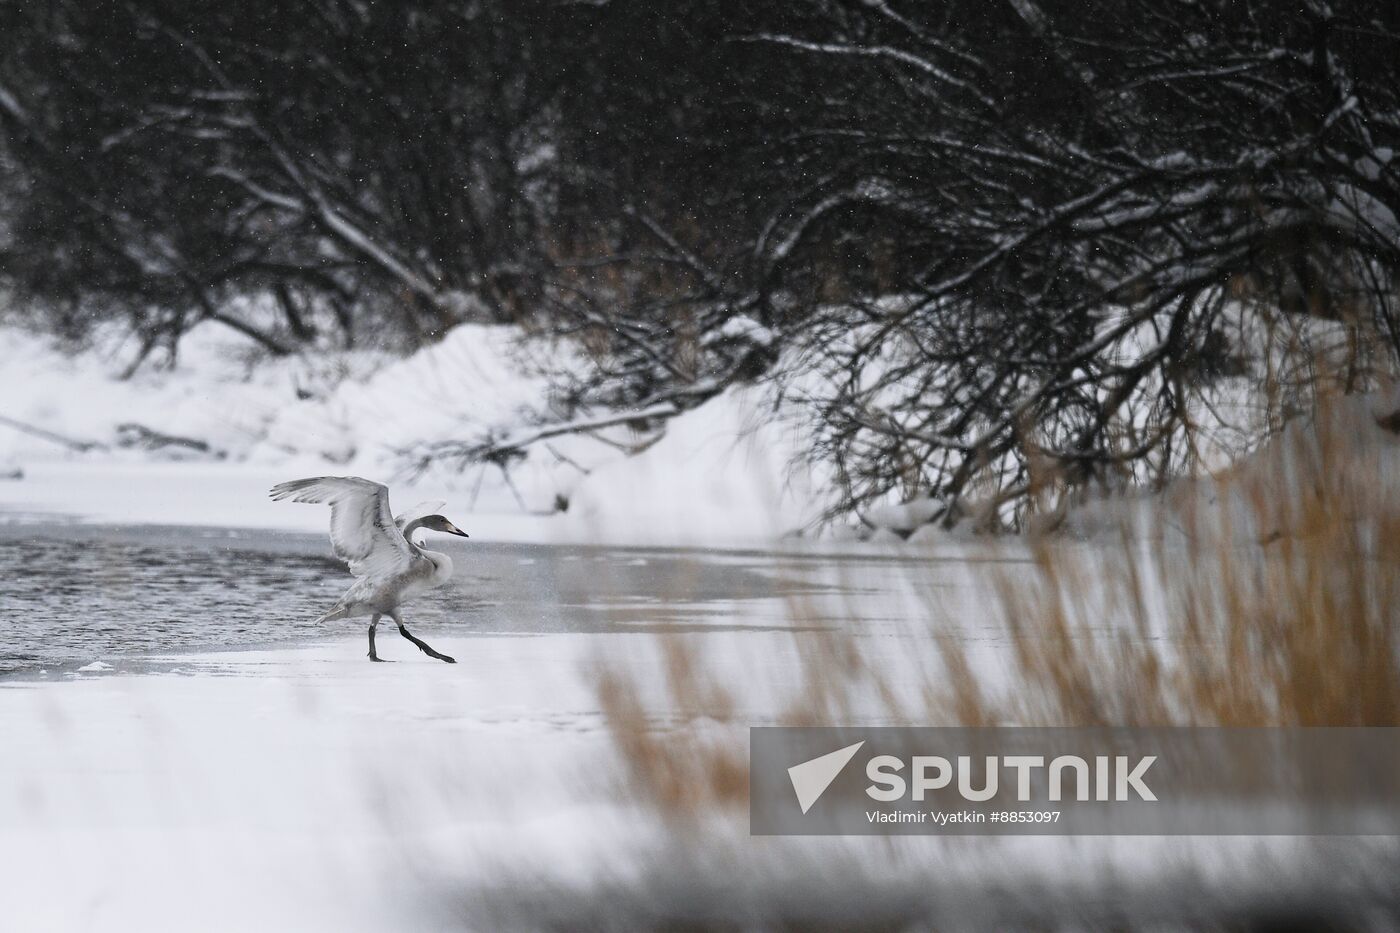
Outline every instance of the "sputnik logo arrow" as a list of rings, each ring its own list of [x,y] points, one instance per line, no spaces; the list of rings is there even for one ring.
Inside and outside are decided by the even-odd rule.
[[[863,741],[790,767],[788,773],[803,814],[807,813],[863,745]]]

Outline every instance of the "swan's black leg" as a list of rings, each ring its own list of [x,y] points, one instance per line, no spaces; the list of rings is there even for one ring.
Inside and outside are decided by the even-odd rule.
[[[372,662],[379,662],[383,660],[376,654],[375,639],[377,626],[381,618],[381,614],[376,613],[372,617],[368,630],[369,651],[368,656]]]
[[[399,616],[392,616],[398,627],[400,634],[415,645],[422,651],[429,656],[447,663],[455,663],[455,658],[439,653],[427,644],[410,633]]]

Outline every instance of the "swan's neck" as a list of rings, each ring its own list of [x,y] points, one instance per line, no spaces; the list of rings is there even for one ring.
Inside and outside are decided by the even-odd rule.
[[[434,566],[433,581],[432,586],[436,586],[446,582],[453,574],[453,563],[447,554],[430,550],[414,542],[412,536],[423,524],[424,519],[415,519],[405,524],[403,531],[404,539],[424,557],[428,559]]]

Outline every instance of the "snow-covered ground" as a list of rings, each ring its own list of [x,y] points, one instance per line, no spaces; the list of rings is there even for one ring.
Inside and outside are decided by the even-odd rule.
[[[627,632],[528,634],[491,634],[493,612],[531,613],[529,605],[488,611],[487,622],[432,633],[433,646],[458,658],[456,666],[431,661],[391,634],[381,635],[380,651],[396,663],[367,664],[362,631],[309,647],[138,658],[107,655],[56,681],[0,680],[0,734],[6,738],[0,777],[0,877],[7,929],[250,929],[349,930],[495,928],[462,917],[462,900],[495,883],[578,884],[591,877],[615,883],[677,846],[655,814],[630,792],[599,693],[601,670],[623,671],[659,728],[707,728],[742,745],[747,725],[773,722],[801,687],[806,626],[847,628],[865,641],[895,682],[918,676],[906,640],[925,629],[926,594],[936,590],[952,612],[968,594],[966,565],[950,561],[931,569],[906,561],[711,554],[696,561],[788,583],[791,596],[746,593],[693,605],[666,605],[663,592],[618,594],[615,611]],[[654,627],[676,609],[696,620],[673,637],[694,646],[737,698],[732,720],[708,724],[668,693]]]
[[[501,637],[442,642],[461,659],[455,668],[417,657],[382,665],[365,664],[360,640],[304,650],[181,657],[182,675],[100,676],[61,685],[10,684],[0,689],[0,721],[7,763],[0,771],[0,865],[7,929],[385,930],[442,928],[444,921],[433,883],[501,857],[524,857],[543,834],[552,840],[548,858],[565,862],[589,832],[609,831],[601,772],[605,747],[598,710],[583,678],[584,639]]]
[[[407,359],[367,350],[274,360],[259,356],[238,336],[208,324],[190,333],[173,370],[142,369],[129,379],[118,378],[132,350],[117,339],[71,354],[50,338],[0,326],[0,417],[96,447],[80,452],[0,420],[0,476],[23,476],[0,481],[0,512],[40,512],[94,520],[301,529],[319,526],[324,517],[262,501],[273,482],[305,475],[364,475],[399,488],[397,506],[429,498],[447,499],[458,522],[485,539],[663,544],[749,544],[772,541],[808,527],[821,511],[811,471],[798,467],[801,438],[793,420],[774,410],[764,389],[740,386],[672,422],[664,438],[634,458],[590,437],[561,437],[539,447],[507,474],[495,466],[444,467],[413,478],[411,453],[424,443],[470,440],[550,417],[545,372],[572,366],[566,347],[522,338],[511,328],[465,324]],[[207,445],[205,452],[181,444],[129,445],[137,430],[125,424]]]

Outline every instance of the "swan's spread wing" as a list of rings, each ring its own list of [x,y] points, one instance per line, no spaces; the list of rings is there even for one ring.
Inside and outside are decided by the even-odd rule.
[[[325,503],[332,507],[330,536],[335,554],[347,563],[353,576],[383,579],[408,570],[417,556],[396,525],[390,510],[387,487],[359,477],[318,477],[283,483],[273,487],[269,495],[275,500],[289,499],[294,502]]]

